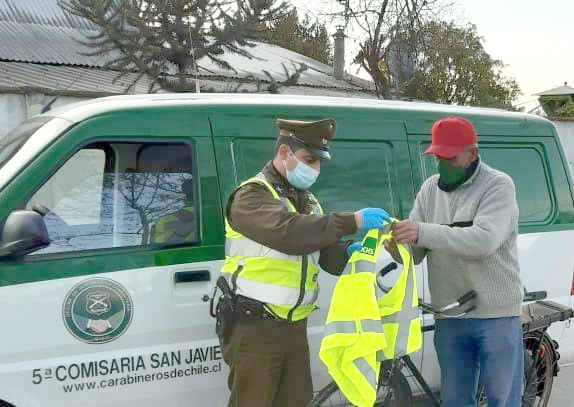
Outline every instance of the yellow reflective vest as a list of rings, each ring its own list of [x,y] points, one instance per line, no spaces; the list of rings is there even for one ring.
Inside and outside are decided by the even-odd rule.
[[[412,257],[404,246],[398,245],[403,263],[403,268],[396,283],[387,295],[376,284],[377,273],[376,262],[385,240],[391,237],[390,233],[377,229],[370,229],[362,241],[363,247],[361,251],[353,253],[335,287],[333,294],[326,324],[326,329],[321,345],[319,356],[328,369],[329,373],[349,402],[357,406],[372,406],[376,400],[377,387],[381,360],[400,356],[417,350],[421,347],[420,314],[418,310],[418,299]]]
[[[414,262],[409,246],[397,245],[402,261],[402,270],[388,294],[379,295],[378,302],[383,328],[388,344],[378,356],[379,360],[397,358],[414,352],[422,348],[422,338],[420,312],[418,301],[418,295]],[[392,237],[390,233],[382,232],[381,243]]]
[[[285,254],[254,241],[234,230],[226,219],[226,231],[225,262],[221,270],[222,275],[226,278],[230,287],[236,294],[257,300],[265,304],[266,309],[274,315],[280,318],[295,321],[304,319],[316,308],[315,304],[318,296],[317,276],[319,271],[319,251],[303,256]],[[260,174],[242,183],[241,186],[250,183],[258,183],[266,187],[277,200],[281,201],[290,212],[297,212],[295,207],[286,197],[281,197],[271,184],[267,181],[264,174]],[[314,196],[310,194],[312,214],[323,214],[322,208]]]

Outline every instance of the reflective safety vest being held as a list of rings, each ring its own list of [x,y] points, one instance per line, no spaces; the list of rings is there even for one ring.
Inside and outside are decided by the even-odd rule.
[[[221,270],[229,285],[235,293],[264,303],[267,310],[277,317],[288,320],[295,321],[304,319],[316,308],[315,304],[318,296],[318,285],[317,280],[319,269],[319,251],[306,255],[289,255],[273,249],[254,241],[234,230],[226,219],[226,233],[225,262]],[[250,183],[257,183],[266,187],[276,200],[281,201],[288,211],[293,213],[297,212],[296,208],[287,198],[280,196],[273,186],[268,182],[263,174],[258,175],[243,182],[241,186]],[[314,196],[310,194],[311,214],[323,214],[322,208]]]
[[[420,316],[412,256],[404,246],[399,245],[403,267],[395,284],[389,293],[385,294],[376,284],[377,273],[376,266],[378,256],[385,240],[391,237],[390,233],[377,229],[370,229],[362,241],[363,249],[359,252],[354,252],[335,286],[327,319],[325,332],[320,349],[319,356],[328,369],[329,373],[349,402],[357,406],[372,406],[376,400],[377,387],[381,360],[400,356],[420,349],[421,343]]]

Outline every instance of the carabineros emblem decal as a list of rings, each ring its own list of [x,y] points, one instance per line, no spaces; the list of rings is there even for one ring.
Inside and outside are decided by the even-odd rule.
[[[133,302],[127,290],[117,282],[106,278],[92,278],[83,281],[72,288],[65,298],[63,305],[63,317],[64,323],[70,333],[78,339],[84,342],[93,344],[106,343],[116,339],[124,333],[130,325],[133,314]]]

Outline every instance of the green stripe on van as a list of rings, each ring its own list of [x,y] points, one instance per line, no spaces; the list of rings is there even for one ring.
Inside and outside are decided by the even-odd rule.
[[[149,249],[119,249],[74,253],[69,253],[40,257],[27,256],[25,261],[3,261],[0,270],[0,287],[5,286],[81,276],[91,276],[97,274],[134,269],[219,260],[224,260],[224,250],[223,246],[193,247],[188,249],[176,248],[153,251]],[[213,281],[216,276],[211,276]]]

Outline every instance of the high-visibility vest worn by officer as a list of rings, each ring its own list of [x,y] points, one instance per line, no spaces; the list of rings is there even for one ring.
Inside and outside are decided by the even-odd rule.
[[[404,350],[412,352],[420,348],[421,344],[420,319],[417,306],[418,302],[412,258],[407,250],[399,245],[404,266],[396,285],[392,290],[388,300],[384,300],[385,295],[376,284],[376,262],[383,243],[391,235],[378,229],[373,229],[368,231],[362,243],[362,251],[353,253],[335,287],[327,320],[326,329],[319,353],[321,359],[341,391],[352,404],[359,406],[372,406],[375,401],[380,367],[379,360],[391,354],[397,355]],[[412,304],[417,311],[416,318],[404,320],[402,316],[411,317],[410,310]],[[406,325],[411,336],[406,338],[396,333],[402,333],[402,325]],[[404,302],[408,303],[409,312],[401,314]],[[419,329],[415,332],[410,328],[416,326]],[[406,346],[399,342],[403,340],[407,341]],[[386,324],[392,324],[390,329],[385,327]]]
[[[318,296],[317,276],[319,271],[319,251],[306,255],[289,255],[273,249],[252,240],[234,230],[226,219],[226,259],[221,271],[222,275],[226,278],[230,287],[235,293],[264,303],[267,310],[279,318],[295,321],[304,319],[316,308],[315,303]],[[295,207],[286,197],[281,197],[271,184],[267,181],[264,174],[260,173],[256,176],[240,184],[257,183],[266,187],[275,198],[283,203],[289,212],[297,212]],[[311,214],[323,214],[322,209],[315,197],[310,194],[311,206]]]

